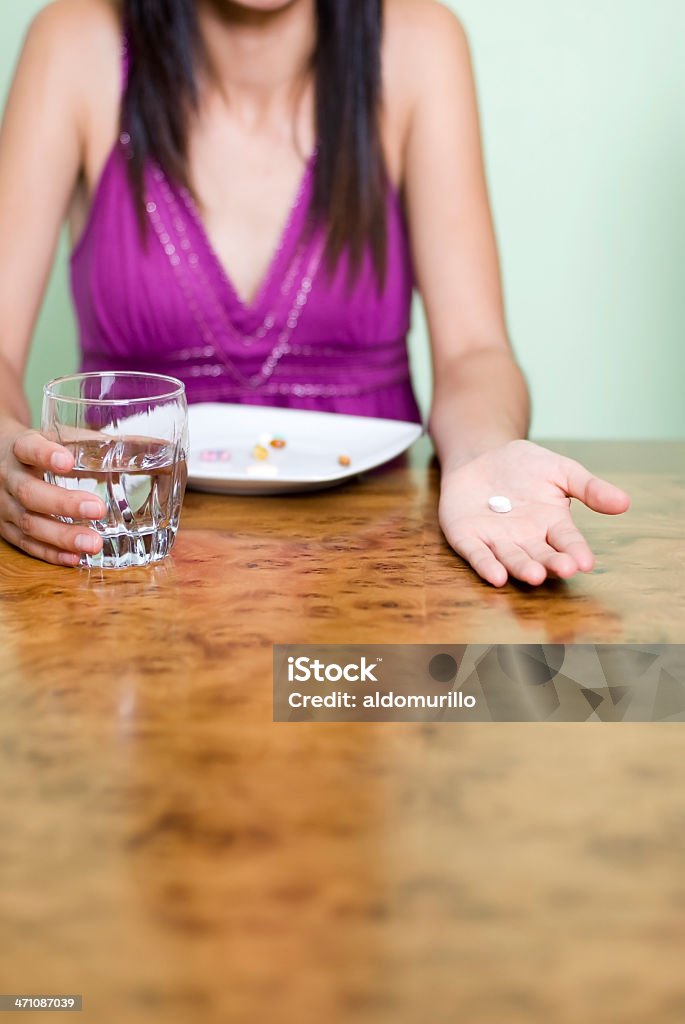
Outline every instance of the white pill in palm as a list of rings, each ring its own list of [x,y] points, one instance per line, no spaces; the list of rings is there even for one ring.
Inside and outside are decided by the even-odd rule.
[[[513,510],[511,502],[507,497],[501,496],[494,496],[488,499],[488,505],[491,510],[498,513],[507,513]]]

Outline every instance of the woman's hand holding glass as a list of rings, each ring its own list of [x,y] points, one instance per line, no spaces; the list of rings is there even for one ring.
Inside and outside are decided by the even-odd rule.
[[[594,556],[587,542],[573,521],[570,509],[572,497],[596,512],[613,515],[626,511],[630,503],[629,495],[618,487],[593,475],[579,463],[526,440],[515,440],[485,453],[454,469],[445,469],[442,478],[439,512],[440,524],[449,543],[483,579],[497,587],[503,586],[510,576],[534,585],[540,584],[548,577],[569,578],[579,571],[588,572],[594,567]],[[508,496],[513,507],[510,513],[497,513],[488,509],[488,499],[496,495]]]
[[[102,540],[97,533],[80,525],[70,525],[52,517],[59,516],[79,521],[100,519],[105,513],[105,506],[101,499],[91,493],[64,488],[45,482],[44,473],[50,471],[63,473],[71,471],[74,461],[73,455],[65,448],[45,438],[40,432],[11,425],[0,433],[0,537],[34,557],[54,564],[77,566],[82,552],[95,554],[102,548]]]

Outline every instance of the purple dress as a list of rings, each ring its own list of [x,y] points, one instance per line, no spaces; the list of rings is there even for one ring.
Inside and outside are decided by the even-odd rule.
[[[97,187],[86,227],[71,256],[71,284],[80,337],[82,371],[125,369],[166,373],[184,381],[189,402],[213,401],[294,407],[421,422],[410,379],[407,350],[413,282],[407,229],[398,192],[389,185],[387,199],[388,252],[386,286],[379,290],[368,251],[360,274],[351,292],[346,288],[347,257],[344,253],[333,275],[327,273],[322,261],[323,240],[321,231],[303,242],[301,234],[311,199],[315,154],[308,162],[279,243],[255,299],[248,304],[240,299],[210,242],[191,195],[152,165],[146,175],[147,245],[141,236],[127,174],[128,136],[124,132],[110,154]]]

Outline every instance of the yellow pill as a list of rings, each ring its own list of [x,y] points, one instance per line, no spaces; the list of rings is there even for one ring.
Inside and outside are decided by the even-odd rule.
[[[347,455],[343,454],[338,457],[338,463],[342,466],[349,466],[351,463],[351,458]]]
[[[266,448],[260,444],[258,444],[253,447],[252,451],[252,455],[254,459],[260,460],[264,460],[268,458],[268,452]]]

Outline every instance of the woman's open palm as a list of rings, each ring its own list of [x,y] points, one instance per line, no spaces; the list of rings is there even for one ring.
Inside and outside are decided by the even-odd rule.
[[[589,572],[595,563],[593,553],[571,517],[571,498],[576,498],[595,511],[607,514],[618,514],[627,510],[631,498],[622,489],[593,475],[579,463],[526,440],[517,440],[487,452],[459,468],[443,473],[439,513],[440,524],[449,543],[483,579],[495,586],[503,586],[510,575],[535,586],[550,576],[568,578],[578,571]],[[508,497],[513,507],[510,513],[492,512],[488,506],[488,499],[496,494]]]

